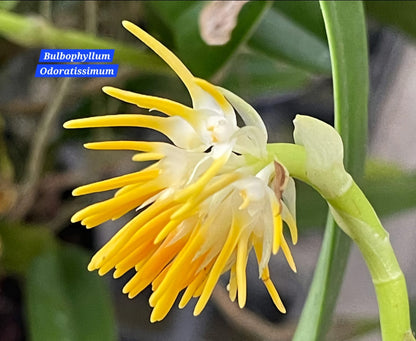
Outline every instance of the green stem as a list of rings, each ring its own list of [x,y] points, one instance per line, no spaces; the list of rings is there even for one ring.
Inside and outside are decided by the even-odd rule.
[[[363,173],[367,135],[368,68],[368,62],[365,17],[361,1],[319,1],[324,20],[330,52],[334,95],[334,125],[344,141],[345,153],[344,163],[346,168],[359,183]],[[306,339],[313,341],[319,341],[324,339],[332,320],[332,316],[343,279],[351,244],[350,240],[336,225],[329,214],[321,250],[305,305],[302,312],[293,341],[302,341]]]
[[[104,39],[81,31],[56,28],[47,21],[40,17],[18,15],[4,10],[0,10],[0,35],[13,42],[26,47],[80,49],[84,48],[97,49],[113,49],[116,51],[114,57],[114,62],[123,63],[131,65],[147,71],[164,74],[170,73],[169,68],[155,55],[142,51],[138,48],[129,46],[111,39]]]
[[[370,271],[378,300],[382,336],[384,341],[409,341],[414,340],[410,325],[410,318],[409,303],[405,279],[398,263],[387,233],[381,224],[373,208],[363,193],[354,182],[351,187],[343,194],[335,198],[325,198],[329,203],[332,215],[337,223],[350,238],[357,244]],[[303,146],[287,144],[269,144],[268,151],[277,157],[285,166],[292,176],[309,184],[322,194],[316,184],[312,183],[307,176],[306,169],[306,153]]]

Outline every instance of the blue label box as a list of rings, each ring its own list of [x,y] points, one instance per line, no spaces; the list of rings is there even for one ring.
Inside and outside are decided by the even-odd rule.
[[[95,62],[93,63],[101,62],[105,63],[112,62],[114,55],[114,49],[42,49],[39,60],[40,63],[78,63]]]
[[[38,64],[36,70],[35,77],[75,77],[79,78],[82,77],[86,78],[91,77],[116,77],[118,70],[118,64]]]

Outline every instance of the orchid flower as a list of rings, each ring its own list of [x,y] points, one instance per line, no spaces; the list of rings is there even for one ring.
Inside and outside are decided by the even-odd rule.
[[[151,322],[162,320],[170,310],[179,294],[183,291],[179,307],[184,307],[192,297],[198,297],[193,315],[198,315],[205,307],[221,274],[229,272],[229,296],[232,301],[238,299],[239,306],[244,307],[246,300],[246,266],[249,253],[254,248],[259,268],[259,275],[277,308],[284,313],[285,308],[271,279],[268,265],[270,257],[281,249],[291,269],[296,272],[296,267],[283,231],[283,220],[288,225],[293,245],[298,241],[295,214],[295,185],[286,168],[267,148],[267,130],[259,115],[251,106],[233,93],[193,76],[177,57],[157,40],[132,23],[124,21],[123,26],[159,55],[179,77],[186,87],[192,100],[192,107],[162,98],[139,94],[111,87],[104,87],[103,91],[108,95],[143,108],[160,112],[167,116],[132,114],[109,115],[72,120],[63,125],[68,128],[117,127],[122,126],[151,128],[166,135],[172,143],[141,141],[110,141],[87,143],[85,148],[99,150],[133,150],[133,161],[154,161],[151,165],[132,173],[82,186],[72,191],[75,196],[117,189],[112,198],[91,205],[74,214],[71,222],[80,222],[89,229],[110,220],[115,220],[135,209],[138,214],[121,228],[93,257],[88,267],[102,275],[114,269],[113,275],[116,279],[133,268],[136,272],[122,290],[132,299],[151,283],[153,292],[149,301],[153,308]],[[237,114],[242,118],[243,126],[237,126]]]

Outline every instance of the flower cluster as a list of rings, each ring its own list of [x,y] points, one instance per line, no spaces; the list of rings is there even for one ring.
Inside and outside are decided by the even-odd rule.
[[[87,143],[86,148],[103,150],[131,150],[137,152],[133,157],[133,161],[154,161],[151,165],[136,172],[79,187],[73,191],[74,196],[117,189],[113,197],[82,209],[72,217],[72,222],[80,222],[89,229],[106,221],[117,219],[133,209],[139,213],[118,231],[109,242],[96,253],[89,265],[89,270],[97,270],[102,275],[115,268],[114,277],[119,277],[134,268],[136,272],[123,289],[131,299],[151,284],[153,291],[149,301],[153,309],[150,321],[159,321],[166,316],[179,294],[183,291],[179,306],[184,307],[192,297],[198,297],[194,312],[196,316],[203,310],[220,276],[226,272],[230,272],[228,289],[231,300],[237,299],[241,308],[246,304],[246,266],[249,253],[254,248],[259,268],[259,274],[278,310],[285,312],[283,304],[270,278],[268,263],[272,253],[276,254],[281,248],[291,268],[297,271],[283,232],[283,220],[288,224],[293,244],[298,240],[295,218],[295,193],[294,182],[283,165],[266,151],[267,133],[264,124],[254,109],[235,94],[193,76],[175,55],[155,39],[135,25],[125,21],[123,26],[154,51],[175,71],[187,88],[192,99],[192,108],[167,99],[138,94],[106,86],[102,90],[109,95],[140,107],[161,112],[167,116],[131,114],[108,115],[74,120],[65,123],[65,128],[79,128],[129,126],[150,128],[165,134],[173,143],[142,141],[111,141]],[[245,124],[241,127],[237,125],[237,112]]]

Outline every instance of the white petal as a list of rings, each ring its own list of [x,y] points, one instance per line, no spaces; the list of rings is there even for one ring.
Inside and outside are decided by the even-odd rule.
[[[260,116],[254,108],[238,96],[226,89],[220,87],[216,87],[226,98],[237,111],[247,126],[254,126],[260,129],[260,130],[267,140],[267,130],[265,125],[263,121]]]

